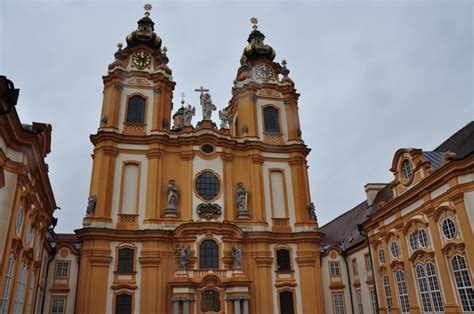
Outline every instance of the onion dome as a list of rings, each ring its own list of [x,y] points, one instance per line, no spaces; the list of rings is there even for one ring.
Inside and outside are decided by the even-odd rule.
[[[139,45],[146,45],[151,48],[158,50],[160,50],[161,44],[161,39],[154,31],[154,23],[149,16],[150,15],[149,10],[151,10],[151,5],[149,4],[144,5],[145,10],[144,17],[138,21],[138,28],[127,36],[126,40],[128,47],[131,47]]]
[[[266,59],[270,61],[274,59],[276,54],[274,50],[271,46],[264,44],[265,35],[257,29],[257,25],[258,21],[256,17],[251,18],[253,31],[250,34],[247,40],[249,44],[245,48],[241,60],[241,64],[247,63],[245,62],[260,59]]]

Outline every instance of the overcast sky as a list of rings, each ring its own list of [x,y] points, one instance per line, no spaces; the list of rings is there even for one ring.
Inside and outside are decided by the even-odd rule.
[[[266,42],[276,50],[276,61],[286,59],[300,97],[299,104],[303,138],[312,151],[309,157],[309,173],[313,201],[316,205],[320,224],[324,224],[365,199],[363,187],[367,182],[387,182],[393,179],[389,170],[395,150],[402,147],[415,147],[430,150],[474,118],[473,91],[473,1],[354,1],[288,2],[252,1],[238,2],[216,1],[153,1],[151,16],[155,23],[155,30],[168,48],[169,63],[176,85],[174,103],[178,107],[180,94],[184,91],[189,102],[198,106],[198,94],[192,91],[202,84],[210,90],[218,109],[224,108],[231,96],[231,89],[250,28],[249,17],[258,16],[260,29],[266,36]],[[59,220],[56,232],[69,232],[81,226],[86,207],[90,181],[92,145],[88,137],[97,131],[102,101],[102,77],[112,61],[117,42],[125,42],[125,36],[136,28],[136,23],[143,15],[143,1],[3,1],[0,6],[0,72],[10,78],[21,91],[17,109],[23,124],[35,121],[52,123],[52,153],[47,157],[51,180],[57,203],[63,210],[55,212]]]

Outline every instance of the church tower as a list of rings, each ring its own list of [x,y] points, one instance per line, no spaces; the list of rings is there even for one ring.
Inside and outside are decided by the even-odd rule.
[[[127,36],[125,49],[120,43],[104,80],[104,95],[98,132],[90,137],[94,147],[89,202],[82,229],[75,231],[81,242],[80,268],[76,305],[76,313],[171,313],[175,314],[214,313],[324,313],[319,247],[322,238],[310,198],[306,158],[310,151],[302,140],[298,114],[298,95],[285,63],[274,62],[275,50],[264,42],[265,36],[257,29],[257,20],[252,18],[253,28],[242,56],[228,106],[219,111],[219,126],[211,120],[215,107],[208,89],[199,88],[203,120],[193,124],[194,107],[182,100],[181,107],[172,114],[174,84],[166,50],[149,15],[150,5],[145,5],[145,15],[138,23],[138,28]]]

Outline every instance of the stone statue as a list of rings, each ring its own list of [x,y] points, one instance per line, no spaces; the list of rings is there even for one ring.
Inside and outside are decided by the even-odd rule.
[[[175,180],[169,180],[168,187],[167,185],[168,195],[168,202],[167,207],[165,211],[165,216],[175,216],[177,215],[176,210],[176,205],[178,198],[178,189],[175,183]]]
[[[86,211],[86,215],[90,215],[94,214],[97,200],[95,195],[92,195],[88,197],[88,205]]]
[[[185,268],[185,267],[189,262],[189,250],[190,250],[189,246],[187,247],[184,245],[176,245],[175,252],[176,253],[179,255],[179,263],[181,268]]]
[[[236,197],[237,213],[237,217],[248,217],[249,213],[247,207],[247,201],[248,195],[247,191],[242,182],[239,182],[237,185]]]
[[[202,93],[200,97],[200,101],[202,108],[202,112],[203,120],[211,120],[212,111],[215,111],[217,108],[213,103],[211,99],[211,95],[208,93]]]
[[[241,259],[242,257],[242,250],[241,246],[235,246],[232,248],[233,264],[233,269],[241,269],[242,267]]]
[[[311,202],[308,206],[309,215],[310,219],[316,221],[317,223],[317,218],[315,210],[315,206],[314,203]]]
[[[225,109],[219,111],[219,117],[221,121],[220,128],[223,129],[227,129],[229,128],[230,118],[230,113],[226,110]]]
[[[184,105],[183,121],[183,126],[190,126],[191,124],[192,118],[195,114],[195,107],[189,104],[188,103],[185,107]]]

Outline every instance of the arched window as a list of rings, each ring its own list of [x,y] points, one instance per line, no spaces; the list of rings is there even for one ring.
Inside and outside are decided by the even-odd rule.
[[[288,291],[284,291],[279,293],[280,309],[280,313],[283,314],[294,314],[294,310],[293,293]]]
[[[120,273],[132,273],[134,270],[134,250],[130,248],[123,248],[118,250],[118,264],[117,271]]]
[[[264,117],[264,128],[265,132],[278,133],[280,133],[279,118],[279,114],[278,110],[273,107],[270,106],[263,109]]]
[[[115,309],[115,313],[118,314],[131,314],[132,312],[132,296],[127,294],[116,295]]]
[[[277,259],[277,271],[291,271],[290,253],[289,250],[285,249],[280,249],[276,251]]]
[[[17,284],[16,287],[14,304],[13,313],[18,314],[22,313],[23,306],[24,302],[26,286],[27,282],[28,270],[28,268],[26,264],[22,264],[20,270],[17,280]]]
[[[218,246],[216,242],[212,240],[206,240],[201,243],[200,248],[200,268],[203,269],[217,269],[219,268],[218,264],[219,260],[218,253]]]
[[[126,120],[127,123],[136,123],[143,124],[144,122],[145,115],[146,99],[141,96],[133,96],[128,99],[127,113]]]
[[[421,297],[423,309],[426,312],[432,312],[433,310],[436,312],[440,312],[444,311],[444,307],[439,284],[434,264],[429,262],[425,265],[420,265],[422,264],[416,266],[416,273],[420,295]]]
[[[462,309],[467,312],[474,311],[474,288],[470,277],[470,273],[465,262],[465,258],[460,255],[455,255],[451,260],[452,269],[456,284],[458,295],[461,302]]]
[[[396,280],[398,292],[401,311],[403,313],[409,313],[409,304],[408,293],[406,285],[405,276],[403,271],[399,270],[395,272],[396,278]]]

